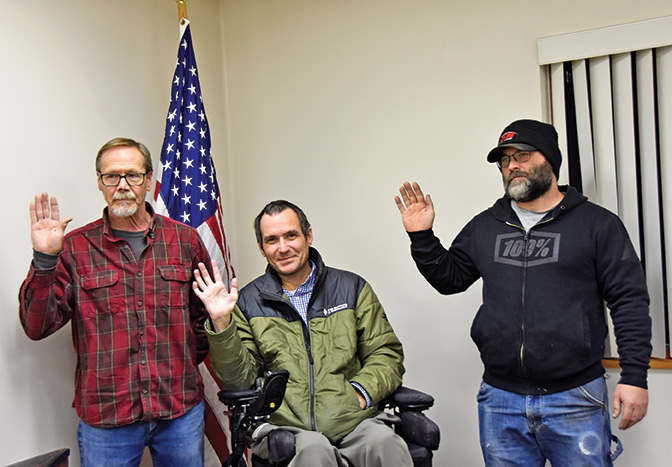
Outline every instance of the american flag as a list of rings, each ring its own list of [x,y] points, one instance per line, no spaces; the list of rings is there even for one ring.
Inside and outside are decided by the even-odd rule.
[[[211,156],[210,130],[204,108],[189,23],[185,18],[181,27],[181,36],[163,142],[155,191],[155,206],[156,212],[196,228],[210,255],[217,262],[225,283],[234,276],[222,221],[222,210],[215,169]],[[228,421],[223,414],[225,407],[217,398],[217,393],[221,388],[210,368],[208,359],[199,367],[205,386],[206,418],[206,466],[220,466],[229,453],[228,440]]]

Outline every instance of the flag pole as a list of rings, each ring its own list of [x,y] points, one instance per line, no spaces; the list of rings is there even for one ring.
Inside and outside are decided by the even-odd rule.
[[[186,6],[187,0],[175,0],[177,4],[178,8],[178,19],[180,23],[183,23],[185,19],[186,21],[187,19],[187,8]]]

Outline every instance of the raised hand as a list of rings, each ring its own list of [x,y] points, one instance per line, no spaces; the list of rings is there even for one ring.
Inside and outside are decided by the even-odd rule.
[[[403,224],[407,232],[427,230],[431,228],[435,217],[435,213],[432,201],[430,195],[424,195],[418,183],[414,182],[411,186],[410,182],[405,182],[400,188],[400,196],[395,196],[395,202],[401,214]]]
[[[55,255],[61,251],[66,227],[72,220],[71,216],[61,222],[57,199],[53,197],[49,199],[48,193],[44,192],[40,195],[36,195],[34,200],[30,204],[31,234],[31,240],[33,248],[37,251],[44,253]]]
[[[204,304],[213,324],[215,332],[220,332],[227,328],[231,319],[231,313],[235,305],[238,298],[237,279],[233,278],[231,282],[231,290],[228,291],[222,279],[216,262],[213,259],[212,264],[213,276],[212,279],[207,269],[203,263],[198,263],[198,269],[194,270],[194,275],[195,279],[192,285],[195,293],[201,300]]]

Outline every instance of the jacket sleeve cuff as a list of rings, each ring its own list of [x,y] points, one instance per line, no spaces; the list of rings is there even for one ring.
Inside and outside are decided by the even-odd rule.
[[[233,326],[233,318],[231,319],[227,328],[220,332],[216,332],[214,329],[214,326],[210,317],[208,317],[204,323],[205,331],[209,338],[215,337],[219,340],[225,340],[232,336],[235,331],[234,330],[235,326]]]
[[[416,263],[424,264],[427,263],[434,263],[439,255],[441,255],[444,250],[439,239],[435,234],[432,229],[415,232],[407,232],[411,241],[410,249],[413,258]]]
[[[639,387],[644,389],[648,389],[647,382],[647,370],[636,367],[627,367],[622,369],[621,376],[618,384],[622,384],[634,386]]]
[[[351,382],[351,384],[356,390],[362,394],[366,401],[366,407],[364,408],[368,408],[372,406],[372,401],[368,393],[367,392],[359,383],[355,382]]]
[[[421,243],[426,242],[430,240],[435,237],[433,229],[429,229],[420,231],[410,232],[407,231],[407,235],[408,235],[412,243]]]

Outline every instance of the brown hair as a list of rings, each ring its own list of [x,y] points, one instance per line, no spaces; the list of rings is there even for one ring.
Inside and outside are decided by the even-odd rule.
[[[118,137],[109,141],[102,146],[98,152],[95,163],[97,172],[100,172],[100,161],[103,154],[110,149],[122,147],[132,147],[137,149],[142,154],[145,173],[153,172],[152,162],[150,153],[146,146],[141,143],[129,138]]]

